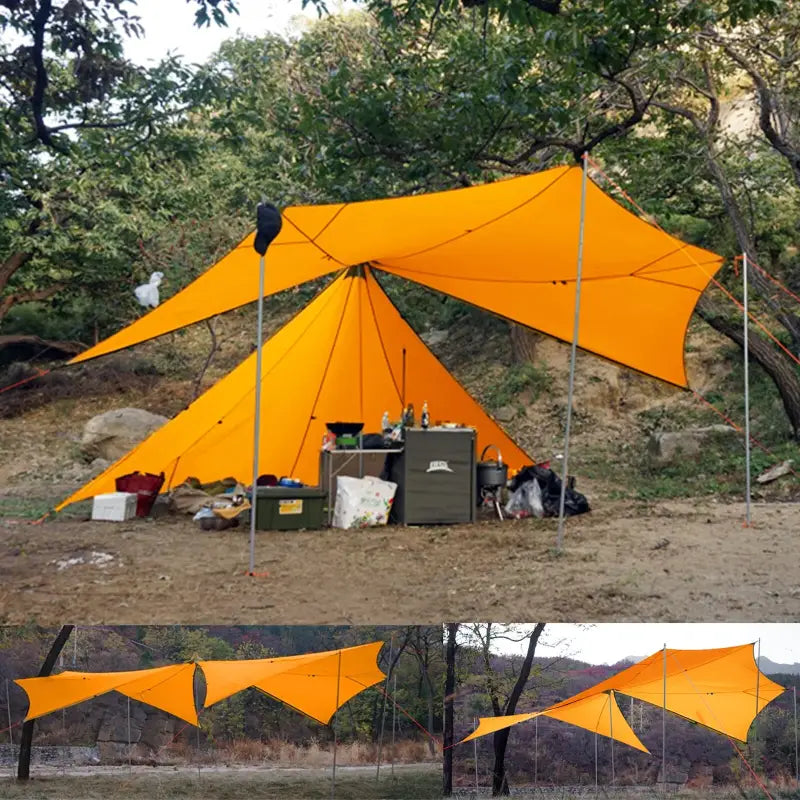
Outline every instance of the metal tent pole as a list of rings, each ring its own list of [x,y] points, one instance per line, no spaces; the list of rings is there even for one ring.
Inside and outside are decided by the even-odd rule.
[[[793,689],[794,728],[795,763],[796,783],[800,783],[800,763],[798,760],[798,735],[797,712],[797,691],[796,686]]]
[[[534,782],[534,789],[538,788],[538,717],[535,717],[535,759]]]
[[[754,738],[757,742],[757,719],[760,709],[760,696],[759,698],[760,690],[760,637],[757,642],[757,657],[756,662],[757,666],[756,681],[756,715],[753,721],[753,728]]]
[[[748,347],[749,321],[748,262],[747,252],[743,252],[743,318],[744,388],[745,416],[746,489],[746,515],[745,526],[749,527],[751,523],[751,457],[750,434],[750,407],[749,384],[749,351]]]
[[[613,732],[613,703],[614,695],[613,691],[609,693],[609,716],[610,728],[611,750],[611,770],[612,774],[611,781],[611,785],[615,786],[615,760]]]
[[[395,736],[396,732],[396,710],[397,706],[396,701],[396,671],[393,675],[393,686],[392,695],[393,707],[392,730],[392,744],[391,767],[391,775],[394,779],[394,773],[395,751],[396,740]]]
[[[11,748],[11,756],[13,762],[14,754],[13,729],[9,685],[9,679],[5,678],[5,689],[7,708],[9,741]]]
[[[337,667],[336,700],[336,709],[334,713],[333,722],[334,741],[333,744],[333,762],[332,779],[331,796],[332,800],[335,798],[336,778],[337,754],[338,713],[340,693],[341,669],[341,649],[338,654]]]
[[[568,469],[569,447],[574,387],[574,380],[580,317],[580,302],[583,260],[583,254],[588,168],[588,153],[583,153],[582,158],[583,164],[581,188],[580,215],[575,296],[574,322],[571,349],[565,431],[565,439],[562,470],[562,481],[559,508],[559,516],[556,549],[560,551],[563,545],[565,500],[568,476]]]
[[[599,790],[598,771],[598,735],[595,730],[594,745],[595,767],[595,795],[597,795]]]
[[[128,749],[129,771],[129,775],[132,771],[131,732],[130,707],[130,697],[127,697],[127,729]]]
[[[253,450],[253,475],[251,499],[250,528],[249,570],[250,574],[254,574],[255,564],[255,543],[257,496],[257,482],[259,474],[260,423],[261,419],[261,380],[263,337],[263,302],[265,278],[265,257],[262,253],[260,257],[259,276],[259,286],[257,306],[257,345],[255,377],[255,408]]]
[[[394,633],[390,640],[389,667],[384,686],[382,711],[379,743],[378,750],[378,760],[376,772],[376,781],[379,781],[382,753],[382,749],[385,726],[386,709],[389,681],[389,671],[391,671],[393,662],[393,653]]]
[[[667,691],[666,687],[667,671],[667,657],[666,644],[664,644],[663,653],[663,675],[662,679],[663,683],[662,723],[662,791],[666,795],[667,778],[666,771],[666,703]]]
[[[477,741],[477,737],[473,739],[474,751],[475,780],[475,795],[478,799],[479,791],[479,775],[478,764]],[[478,719],[474,717],[474,726],[477,730],[478,723]]]

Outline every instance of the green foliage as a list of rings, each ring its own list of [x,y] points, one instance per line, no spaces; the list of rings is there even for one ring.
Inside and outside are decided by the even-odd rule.
[[[513,364],[503,373],[502,377],[489,391],[486,400],[489,407],[495,409],[520,401],[523,394],[525,404],[534,404],[542,394],[548,392],[552,385],[552,377],[546,364],[521,363],[523,364]]]

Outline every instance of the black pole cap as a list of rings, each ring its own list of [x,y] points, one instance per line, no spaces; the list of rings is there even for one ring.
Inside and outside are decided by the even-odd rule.
[[[263,202],[258,205],[257,210],[256,236],[254,242],[254,249],[262,256],[264,256],[269,245],[276,238],[280,231],[282,226],[282,220],[281,215],[276,206],[270,203]]]

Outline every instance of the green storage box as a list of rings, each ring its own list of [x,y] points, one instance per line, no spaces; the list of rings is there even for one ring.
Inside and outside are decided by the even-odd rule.
[[[276,486],[272,487],[257,487],[256,528],[260,530],[283,530],[320,529],[323,525],[323,509],[327,495],[326,491],[318,487],[306,487],[296,488]]]

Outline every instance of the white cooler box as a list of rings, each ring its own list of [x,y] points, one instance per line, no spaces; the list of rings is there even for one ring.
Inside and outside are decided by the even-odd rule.
[[[115,492],[94,496],[91,520],[116,521],[125,521],[135,518],[137,502],[137,493]]]

